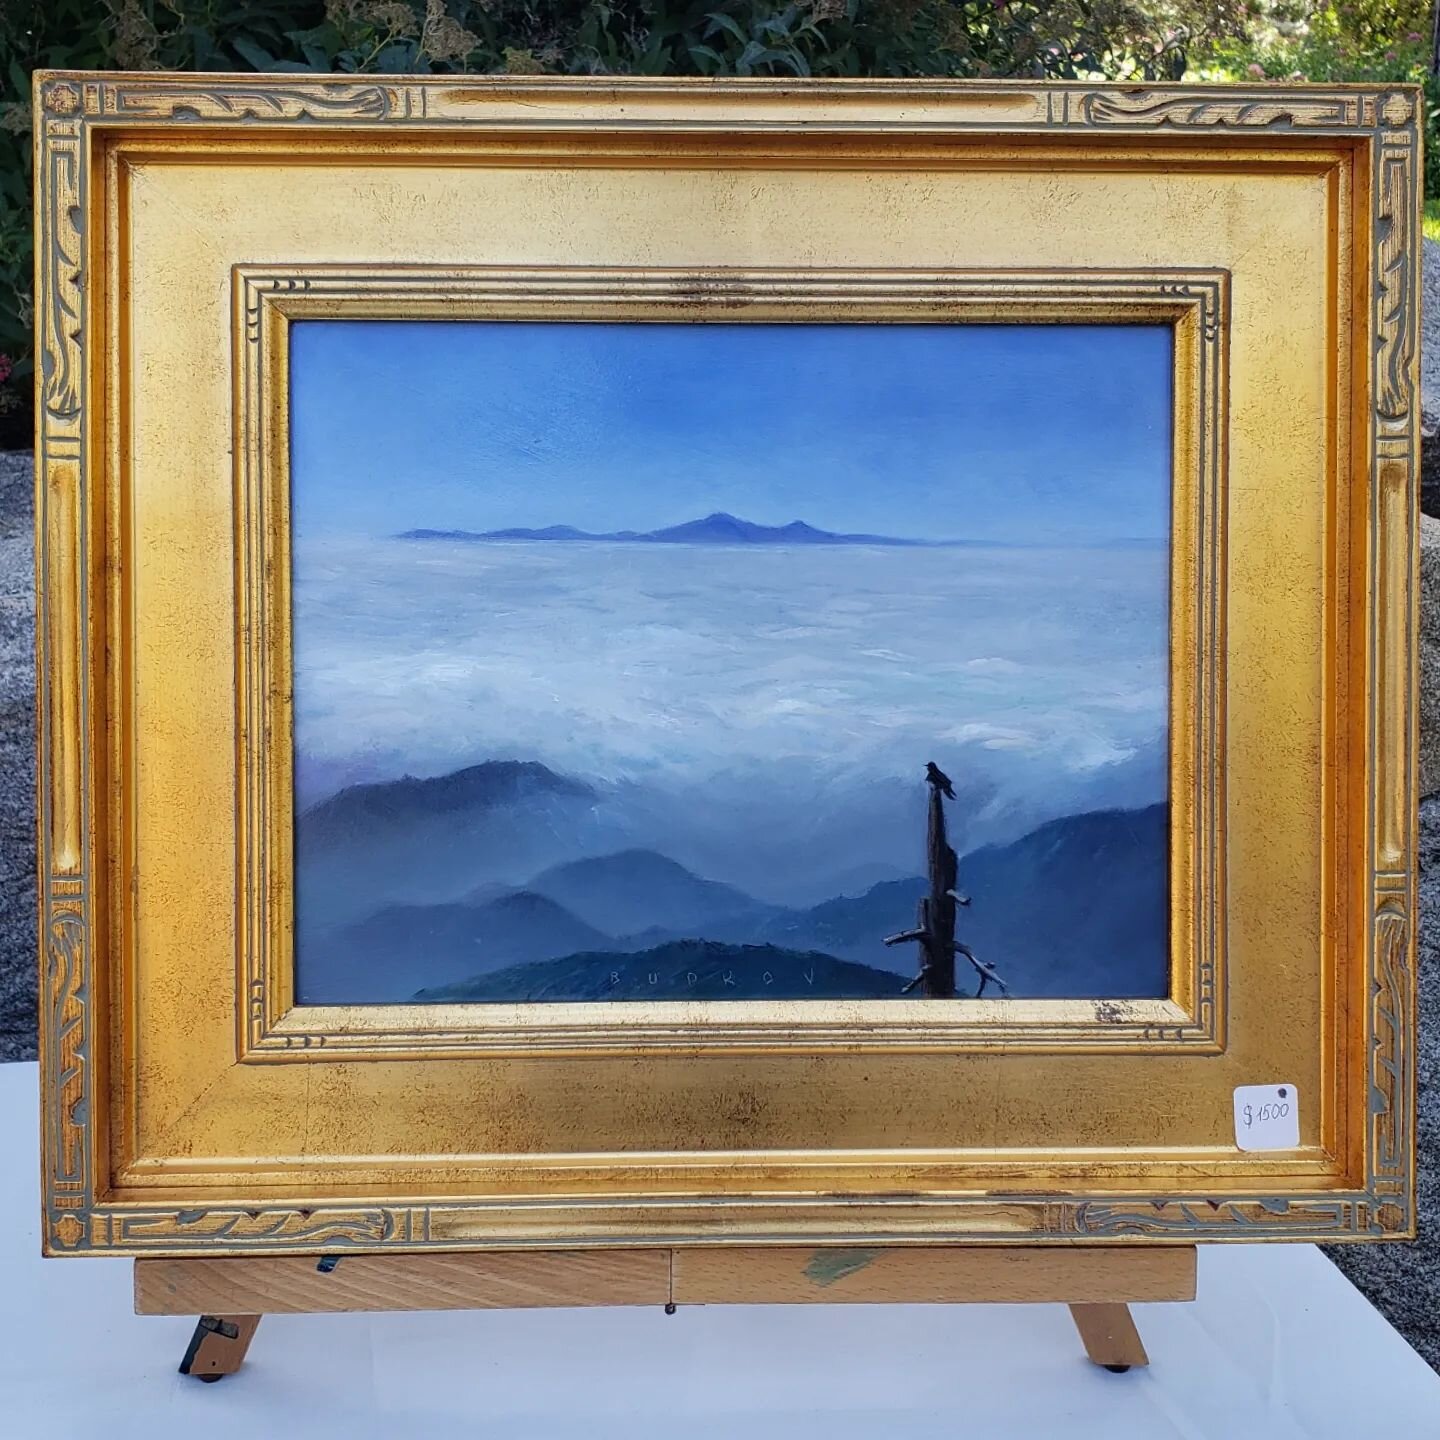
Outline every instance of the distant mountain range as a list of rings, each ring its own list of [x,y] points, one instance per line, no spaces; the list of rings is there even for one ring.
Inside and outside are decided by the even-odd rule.
[[[527,882],[526,889],[560,904],[601,930],[615,936],[652,931],[681,931],[692,926],[708,929],[739,917],[750,928],[763,916],[786,914],[781,907],[767,906],[734,887],[698,877],[683,866],[650,850],[632,849],[620,853],[574,861],[551,868]]]
[[[329,971],[334,931],[396,905],[421,906],[452,902],[472,890],[485,873],[476,857],[488,857],[489,876],[507,881],[497,893],[509,891],[557,859],[557,837],[569,837],[577,848],[587,842],[598,849],[607,837],[587,831],[598,799],[592,786],[535,762],[491,761],[442,776],[351,785],[299,814],[294,833],[297,942],[313,962],[296,975],[301,1003],[317,1003],[313,994],[333,995],[353,971],[347,962]],[[376,981],[374,988],[393,996],[393,982]]]
[[[972,903],[958,912],[957,934],[983,959],[995,965],[1016,996],[1138,998],[1168,994],[1169,854],[1167,805],[1159,804],[1141,809],[1096,811],[1052,820],[1008,845],[982,847],[960,858],[959,887]],[[784,913],[765,924],[764,938],[781,945],[818,949],[877,966],[913,965],[913,947],[886,951],[882,936],[910,927],[927,883],[920,877],[877,884],[859,897],[839,897],[805,911]],[[962,960],[956,972],[961,985],[970,983]]]
[[[408,999],[418,977],[435,987],[451,985],[485,973],[550,959],[558,954],[613,948],[617,942],[545,897],[521,889],[484,904],[393,905],[320,941],[304,959],[314,962],[321,973],[310,972],[307,999],[318,981],[335,1002],[343,995],[348,1003],[394,1003]]]
[[[312,1004],[343,996],[355,1004],[406,1000],[414,989],[483,978],[498,970],[589,952],[620,956],[700,934],[717,941],[754,940],[770,918],[790,913],[757,900],[732,887],[698,877],[684,867],[651,851],[632,850],[550,867],[518,888],[484,884],[460,902],[431,905],[388,905],[362,920],[318,937],[306,947],[301,973],[304,998]]]
[[[417,528],[399,533],[393,538],[412,541],[515,542],[678,544],[733,546],[841,546],[850,545],[925,548],[939,547],[989,549],[1084,547],[1091,542],[1109,548],[1150,548],[1167,543],[1159,538],[1127,538],[1090,542],[1084,540],[1002,541],[983,539],[915,539],[864,533],[841,533],[826,531],[799,520],[780,526],[765,526],[720,511],[690,522],[649,531],[588,532],[565,524],[536,528],[515,527],[479,532],[461,529]]]
[[[799,910],[767,904],[732,886],[706,879],[654,850],[632,848],[536,869],[517,883],[459,883],[474,855],[501,852],[512,873],[553,839],[553,827],[579,824],[593,795],[591,787],[535,764],[493,762],[446,777],[351,787],[301,816],[297,826],[297,997],[302,1003],[403,1002],[422,990],[424,999],[457,998],[457,986],[475,999],[591,998],[592,972],[621,977],[607,983],[614,998],[659,995],[725,961],[734,973],[725,993],[779,995],[775,964],[810,996],[868,995],[916,972],[915,946],[883,947],[883,936],[909,927],[927,883],[919,877],[885,882]],[[959,936],[999,970],[1016,996],[1128,998],[1168,993],[1168,812],[1163,804],[1139,810],[1093,812],[1050,821],[1009,845],[979,848],[960,861],[960,885],[973,901],[960,915]],[[323,905],[327,886],[341,892],[348,906]],[[754,950],[774,951],[770,981]],[[719,946],[696,954],[674,946]],[[959,983],[972,983],[962,963]]]
[[[436,529],[412,529],[395,538],[410,540],[439,540],[489,542],[520,541],[583,542],[612,542],[662,544],[823,546],[846,545],[919,546],[930,544],[963,544],[968,542],[941,541],[935,542],[867,534],[843,534],[822,530],[798,520],[776,527],[758,524],[718,511],[706,517],[675,526],[645,532],[629,531],[594,533],[563,525],[535,529],[513,528],[482,532]]]
[[[347,787],[303,813],[302,822],[316,837],[372,836],[378,831],[437,816],[453,815],[476,809],[486,810],[529,802],[544,794],[587,800],[595,796],[592,787],[580,781],[559,775],[537,762],[489,761],[438,777],[422,778],[407,776],[391,781],[359,784]]]

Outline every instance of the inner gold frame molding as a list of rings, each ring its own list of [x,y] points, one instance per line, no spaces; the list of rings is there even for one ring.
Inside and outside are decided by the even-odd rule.
[[[1223,444],[1228,273],[1198,269],[1031,271],[664,270],[312,266],[275,269],[234,267],[237,485],[239,764],[244,779],[238,892],[245,907],[238,958],[246,1002],[239,1054],[248,1061],[470,1053],[700,1051],[1036,1051],[1220,1053],[1224,1046],[1223,853],[1219,830],[1223,804]],[[307,319],[398,319],[732,323],[1117,323],[1162,325],[1172,329],[1174,413],[1170,609],[1171,982],[1169,999],[1077,1000],[794,1002],[781,1006],[761,1001],[550,1004],[295,1006],[293,998],[293,801],[290,692],[288,397],[289,325]]]
[[[51,1254],[229,1254],[564,1245],[1154,1241],[1405,1238],[1414,1231],[1416,556],[1420,93],[1412,87],[1149,87],[860,81],[835,83],[111,75],[36,75],[37,521],[44,1245]],[[130,860],[138,826],[128,734],[131,395],[126,180],[130,168],[196,161],[342,166],[359,157],[378,165],[866,171],[1015,167],[1309,177],[1326,187],[1328,327],[1326,440],[1322,758],[1318,788],[1320,1092],[1303,1112],[1307,1143],[1287,1156],[1245,1156],[1210,1142],[1167,1147],[1160,1099],[1136,1143],[1030,1145],[776,1144],[759,1085],[736,1079],[713,1144],[624,1149],[612,1107],[606,1146],[518,1149],[471,1154],[242,1155],[239,1151],[138,1155],[132,905],[148,879]],[[1202,358],[1177,367],[1177,490],[1190,485],[1190,547],[1173,560],[1197,582],[1175,641],[1195,667],[1194,713],[1173,722],[1172,807],[1188,807],[1193,848],[1172,853],[1175,898],[1204,940],[1173,968],[1174,1015],[1091,1007],[1004,1022],[976,1007],[965,1032],[923,1017],[865,1041],[848,1014],[786,1029],[765,1016],[650,1017],[633,1066],[696,1065],[696,1095],[743,1063],[772,1084],[777,1066],[872,1065],[892,1085],[923,1061],[971,1075],[1022,1050],[1027,1067],[1229,1067],[1247,1038],[1227,1022],[1226,834],[1240,801],[1224,787],[1226,556],[1236,511],[1226,463],[1224,277],[1211,272],[1010,270],[1008,298],[981,293],[999,271],[601,271],[567,268],[563,299],[531,270],[313,265],[230,257],[236,502],[265,508],[284,353],[263,337],[300,313],[422,313],[438,292],[493,316],[509,305],[653,317],[677,306],[702,319],[723,302],[756,319],[802,295],[809,314],[914,315],[941,297],[971,317],[1161,311]],[[304,1073],[318,1086],[409,1064],[408,1076],[462,1063],[495,1084],[499,1065],[577,1067],[607,1063],[593,1027],[512,1014],[513,1030],[439,1013],[425,1036],[286,1005],[283,855],[274,843],[284,765],[272,729],[286,704],[268,567],[284,561],[284,536],[253,509],[234,559],[237,614],[236,832],[267,848],[239,858],[228,1075],[256,1083]],[[657,1114],[682,1116],[675,1068]],[[269,666],[253,664],[257,629],[270,628]]]

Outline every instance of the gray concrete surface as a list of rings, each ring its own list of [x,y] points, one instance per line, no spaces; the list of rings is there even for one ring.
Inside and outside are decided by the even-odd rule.
[[[35,893],[34,754],[33,472],[30,455],[0,452],[0,1061],[35,1058],[36,1000],[36,899]]]
[[[1440,423],[1440,405],[1433,402],[1440,394],[1440,244],[1425,238],[1422,250],[1422,288],[1421,335],[1422,346],[1421,365],[1422,410],[1427,412],[1433,423]]]
[[[1440,798],[1437,794],[1421,803],[1419,970],[1420,1041],[1417,1054],[1418,1106],[1417,1129],[1419,1238],[1414,1242],[1329,1247],[1326,1253],[1435,1370],[1440,1371]]]
[[[1421,685],[1420,692],[1419,793],[1423,796],[1440,791],[1440,520],[1422,513],[1420,517],[1420,604],[1419,627]],[[1434,447],[1440,451],[1440,438]]]
[[[1422,431],[1421,504],[1424,512],[1440,517],[1440,444],[1434,443],[1440,432],[1440,245],[1426,239],[1423,243],[1423,282],[1421,315],[1422,345]]]

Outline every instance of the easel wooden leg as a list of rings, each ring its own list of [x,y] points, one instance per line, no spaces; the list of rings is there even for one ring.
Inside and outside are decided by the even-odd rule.
[[[1068,1307],[1086,1350],[1091,1361],[1115,1373],[1122,1373],[1136,1366],[1148,1366],[1148,1358],[1128,1305],[1124,1303],[1071,1303]]]
[[[206,1382],[214,1382],[240,1369],[261,1318],[257,1315],[227,1316],[203,1315],[199,1320],[179,1368],[181,1374],[190,1375]]]

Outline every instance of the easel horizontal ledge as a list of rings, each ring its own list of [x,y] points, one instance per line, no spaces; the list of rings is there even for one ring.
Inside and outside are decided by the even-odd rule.
[[[1037,1303],[1101,1304],[1193,1300],[1196,1292],[1196,1247],[1010,1246],[719,1247],[600,1250],[543,1250],[328,1257],[140,1258],[134,1265],[135,1313],[148,1315],[306,1313],[651,1305],[790,1303]]]

